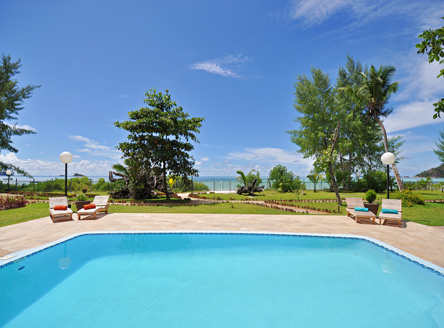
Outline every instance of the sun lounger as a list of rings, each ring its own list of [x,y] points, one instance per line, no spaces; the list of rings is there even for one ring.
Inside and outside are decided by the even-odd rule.
[[[383,219],[384,220],[383,224],[386,224],[387,220],[394,220],[399,222],[399,227],[401,227],[402,217],[402,201],[398,199],[382,199],[382,204],[381,211],[379,214],[379,220]],[[386,213],[382,213],[382,209],[388,209],[397,210],[399,214]]]
[[[367,212],[363,211],[355,211],[355,208],[358,207],[364,208],[365,207],[362,198],[346,198],[347,207],[346,212],[347,210],[347,216],[353,216],[355,219],[356,223],[358,223],[360,218],[361,219],[369,219],[373,220],[373,222],[375,225],[376,215],[370,211]]]
[[[93,215],[93,218],[95,218],[97,212],[105,212],[107,215],[109,205],[107,204],[108,202],[109,196],[95,196],[94,200],[93,200],[92,204],[96,205],[96,207],[91,209],[86,210],[82,208],[77,210],[78,219],[80,220],[82,215]]]
[[[57,206],[68,206],[68,202],[67,197],[52,197],[54,198],[49,198],[49,207],[50,217],[54,223],[54,218],[57,216],[68,216],[69,214],[71,221],[73,212],[69,207],[65,210],[55,210],[54,208]]]

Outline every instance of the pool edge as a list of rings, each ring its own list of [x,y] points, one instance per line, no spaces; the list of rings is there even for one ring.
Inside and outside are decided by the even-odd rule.
[[[80,236],[98,234],[96,235],[113,234],[235,234],[258,235],[271,235],[294,236],[299,236],[333,238],[342,238],[364,240],[389,251],[423,268],[433,272],[440,276],[444,277],[444,268],[422,259],[383,242],[377,239],[361,235],[341,234],[298,233],[284,232],[243,231],[196,231],[190,230],[192,231],[96,231],[84,232],[71,235],[46,244],[41,246],[29,249],[23,250],[8,254],[14,256],[6,260],[0,260],[0,269],[1,269],[25,258],[31,256],[68,240],[76,238]]]

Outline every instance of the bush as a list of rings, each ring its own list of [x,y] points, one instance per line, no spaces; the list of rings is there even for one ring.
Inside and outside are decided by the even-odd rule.
[[[281,165],[276,165],[270,172],[268,180],[273,181],[272,186],[273,189],[279,189],[285,192],[290,192],[294,190],[298,190],[302,189],[303,185],[302,181],[300,180],[299,176],[295,176],[293,172],[288,172],[286,167]]]
[[[86,195],[82,193],[78,195],[77,196],[76,200],[79,201],[87,201],[88,199]]]
[[[199,191],[208,190],[208,186],[204,183],[200,182],[194,182],[194,189],[195,191]]]
[[[425,205],[423,198],[419,195],[415,194],[410,190],[403,190],[402,192],[398,191],[395,192],[391,194],[391,198],[396,199],[401,199],[402,201],[402,206],[407,207],[411,207],[415,205]]]
[[[18,208],[22,207],[26,207],[26,203],[28,202],[25,198],[24,196],[16,197],[5,196],[7,197],[5,198],[0,198],[0,210],[5,210]]]
[[[368,203],[373,203],[377,196],[376,192],[373,190],[368,190],[366,193],[365,197]]]
[[[365,186],[367,190],[371,189],[378,193],[384,192],[387,188],[387,176],[386,172],[380,171],[370,171],[365,173],[363,177],[362,182]],[[394,177],[390,177],[389,180],[389,184],[391,189],[393,189],[396,185],[396,181]]]

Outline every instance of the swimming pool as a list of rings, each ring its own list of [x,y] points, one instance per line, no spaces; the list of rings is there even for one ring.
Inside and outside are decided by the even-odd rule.
[[[0,326],[9,327],[267,327],[444,327],[444,276],[441,268],[407,257],[403,253],[369,238],[319,235],[238,233],[89,233],[72,237],[0,267]]]

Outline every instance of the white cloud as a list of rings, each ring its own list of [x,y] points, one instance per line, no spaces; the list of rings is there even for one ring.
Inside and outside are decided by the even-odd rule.
[[[321,24],[335,14],[347,12],[349,20],[345,22],[345,25],[350,24],[346,27],[360,26],[379,19],[392,15],[402,15],[411,17],[422,26],[426,26],[427,29],[439,24],[436,19],[431,21],[431,17],[441,17],[442,14],[436,15],[443,12],[442,4],[437,1],[433,3],[429,3],[416,1],[396,0],[388,1],[381,0],[377,1],[373,0],[291,0],[286,8],[288,17],[293,20],[300,20],[302,24],[308,26]]]
[[[241,55],[235,56],[229,55],[221,59],[216,59],[197,63],[190,65],[190,69],[197,70],[203,70],[210,73],[225,76],[225,77],[242,78],[238,73],[239,70],[246,61],[248,61],[248,57],[244,57],[240,54]]]
[[[195,164],[197,166],[202,164],[202,161],[196,161]]]
[[[354,1],[348,0],[297,0],[291,2],[291,9],[289,15],[290,18],[295,20],[298,19],[302,19],[306,25],[319,24],[326,20],[330,16],[339,10],[343,8],[347,8]]]
[[[0,161],[12,164],[19,167],[33,175],[50,175],[57,176],[64,173],[64,164],[58,160],[56,161],[50,161],[31,159],[20,159],[13,153],[9,153],[5,155],[0,154]],[[108,161],[95,161],[81,160],[83,161],[70,163],[68,167],[70,174],[75,172],[86,175],[107,175],[111,167]]]
[[[387,132],[392,132],[405,130],[431,124],[438,124],[443,123],[438,119],[433,119],[434,111],[433,103],[437,102],[442,96],[444,88],[444,78],[437,78],[440,68],[438,63],[429,64],[426,56],[420,56],[416,54],[416,51],[412,51],[409,55],[398,57],[396,61],[400,63],[397,72],[406,76],[400,79],[399,91],[391,97],[391,100],[402,103],[399,105],[393,106],[394,110],[387,118],[384,123]]]
[[[82,149],[78,149],[77,151],[82,152],[86,152],[93,156],[109,157],[114,159],[118,159],[121,158],[122,153],[119,151],[115,149],[111,148],[107,146],[101,145],[97,142],[88,138],[81,136],[69,136],[70,139],[78,141],[84,142],[86,148]]]
[[[204,158],[200,158],[202,159],[200,160],[205,162],[211,160],[207,157],[203,157]]]
[[[25,124],[26,125],[11,124],[7,123],[5,124],[13,128],[24,129],[29,130],[35,132],[37,132],[36,128]]]
[[[425,100],[423,101],[416,101],[407,103],[399,106],[395,109],[393,113],[389,115],[387,119],[384,121],[384,125],[388,133],[392,133],[394,132],[408,129],[418,127],[429,124],[436,124],[443,123],[438,119],[433,119],[434,109],[433,103],[437,101]]]
[[[408,75],[404,78],[400,80],[400,86],[403,90],[393,95],[392,99],[397,101],[410,100],[417,100],[434,99],[438,100],[443,92],[444,88],[444,78],[437,78],[440,70],[440,65],[436,62],[428,64],[427,56],[420,56],[415,51],[404,58],[400,58],[401,66],[398,71],[408,72]]]
[[[246,148],[244,152],[233,152],[229,153],[229,158],[239,160],[259,162],[264,162],[276,165],[279,164],[300,164],[310,166],[315,162],[310,158],[303,158],[303,155],[295,152],[288,151],[283,149],[275,148]]]

